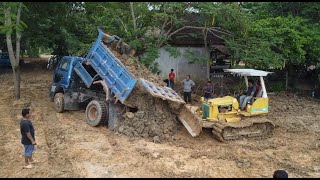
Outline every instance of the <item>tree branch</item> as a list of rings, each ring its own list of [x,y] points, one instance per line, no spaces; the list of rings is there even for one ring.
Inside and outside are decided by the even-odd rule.
[[[136,19],[133,8],[133,2],[130,2],[130,6],[131,12],[133,23],[134,29],[134,33],[138,32],[137,31]],[[137,40],[137,35],[136,38]]]
[[[209,28],[210,30],[215,31],[228,35],[233,36],[233,34],[231,33],[224,32],[216,29],[216,27],[212,28]]]
[[[181,28],[180,28],[168,35],[167,39],[168,37],[168,39],[173,35],[186,28],[191,27],[193,26],[185,26]]]
[[[126,33],[128,33],[128,32],[127,28],[125,24],[118,15],[117,17],[116,15],[116,17],[119,21],[123,27]],[[108,11],[108,9],[103,6],[99,3],[97,4],[105,10]]]
[[[123,27],[126,33],[128,33],[128,31],[126,25],[121,19],[121,18],[117,16],[118,21],[119,20]]]
[[[234,34],[232,32],[225,30],[219,27],[214,27],[214,29],[218,29],[228,33],[230,34]]]
[[[207,30],[215,36],[223,40],[225,40],[225,39],[219,36],[214,33],[209,29]]]
[[[172,25],[167,32],[168,33],[164,33],[166,34],[164,35],[168,37],[167,40],[169,37],[168,36],[171,31],[173,27],[173,25]]]
[[[181,28],[180,28],[173,32],[169,35],[168,34],[168,39],[173,35],[179,32],[184,29],[188,28],[193,29],[198,29],[202,30],[205,28],[203,27],[188,26],[185,26]],[[224,40],[225,39],[217,35],[211,30],[213,28],[209,28],[208,31],[217,37]]]
[[[161,33],[163,32],[166,25],[167,25],[167,20],[169,19],[166,18],[161,28],[160,34]]]

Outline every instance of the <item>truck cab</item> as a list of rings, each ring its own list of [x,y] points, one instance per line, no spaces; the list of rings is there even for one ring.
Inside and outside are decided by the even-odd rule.
[[[70,86],[70,82],[73,68],[75,63],[82,60],[82,58],[73,56],[64,56],[54,71],[53,80],[49,93],[49,95],[52,101],[53,101],[54,95],[57,93],[64,93],[64,92],[69,90]]]
[[[81,64],[83,68],[84,72],[81,72],[93,77],[97,80],[102,79],[97,76],[93,68],[85,63],[85,59],[81,57],[71,56],[64,56],[54,71],[53,82],[50,88],[49,94],[51,101],[54,101],[56,110],[58,112],[62,112],[65,110],[80,110],[81,106],[85,106],[90,100],[97,99],[102,100],[106,99],[106,97],[102,86],[98,84],[91,84],[88,88],[85,82],[86,78],[82,79],[77,73],[77,65]]]

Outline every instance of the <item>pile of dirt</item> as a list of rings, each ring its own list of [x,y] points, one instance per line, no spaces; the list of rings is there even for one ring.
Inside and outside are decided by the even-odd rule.
[[[177,113],[181,105],[154,97],[149,94],[140,83],[139,80],[141,78],[145,79],[153,83],[157,86],[161,86],[163,87],[166,85],[163,81],[158,75],[154,74],[134,57],[122,55],[116,51],[110,49],[112,52],[122,63],[134,76],[138,81],[125,103],[128,106],[137,108],[139,110],[136,112],[127,112],[124,116],[124,120],[121,120],[118,127],[119,128],[114,129],[119,132],[128,136],[135,137],[153,138],[153,142],[159,143],[163,141],[167,141],[172,139],[174,134],[183,126],[176,118]]]
[[[140,108],[136,113],[128,112],[124,115],[124,120],[120,121],[119,125],[118,132],[122,133],[128,136],[141,137],[147,138],[152,136],[154,143],[159,143],[165,140],[167,141],[172,139],[174,134],[180,129],[181,123],[177,120],[175,115],[172,113],[168,102],[161,99],[155,98],[146,94],[140,95],[135,104]]]

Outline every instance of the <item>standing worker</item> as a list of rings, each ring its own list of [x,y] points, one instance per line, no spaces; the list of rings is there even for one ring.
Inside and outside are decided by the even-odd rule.
[[[24,152],[25,160],[26,165],[22,168],[30,169],[32,168],[32,164],[36,162],[32,157],[33,151],[34,151],[34,147],[36,144],[35,137],[35,133],[33,125],[30,119],[31,117],[30,109],[23,109],[22,112],[23,119],[20,121],[20,130],[22,137],[21,142],[24,146],[25,150]]]
[[[169,88],[170,86],[173,90],[175,76],[174,69],[171,69],[171,72],[169,74]]]
[[[189,78],[191,78],[190,75],[187,75],[187,78],[182,81],[184,95],[184,99],[187,104],[190,103],[191,103],[191,89],[193,85],[194,87],[195,83]]]
[[[210,80],[209,80],[204,88],[204,98],[205,100],[209,100],[209,99],[213,98],[213,91],[214,89],[212,85]]]

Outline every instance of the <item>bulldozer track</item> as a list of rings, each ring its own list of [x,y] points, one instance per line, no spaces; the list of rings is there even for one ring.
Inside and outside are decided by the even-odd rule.
[[[256,139],[263,139],[267,138],[271,136],[274,128],[274,124],[270,121],[264,118],[246,118],[246,119],[239,121],[241,122],[233,123],[228,123],[223,121],[219,121],[215,123],[213,128],[212,131],[214,137],[220,141],[224,142],[226,141],[230,141],[237,140],[245,138]]]

